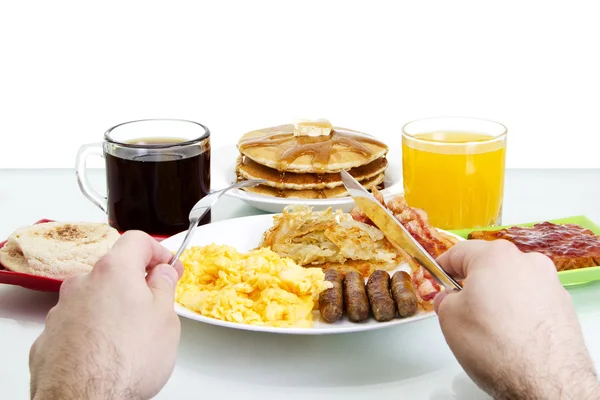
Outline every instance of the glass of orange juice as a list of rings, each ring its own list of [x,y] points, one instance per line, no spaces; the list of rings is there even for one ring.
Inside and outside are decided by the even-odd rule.
[[[439,117],[418,120],[407,123],[403,128],[402,145],[403,175],[405,198],[410,206],[422,209],[428,214],[431,224],[442,229],[464,229],[500,225],[502,214],[507,130],[505,126],[499,123],[483,119],[456,117]]]

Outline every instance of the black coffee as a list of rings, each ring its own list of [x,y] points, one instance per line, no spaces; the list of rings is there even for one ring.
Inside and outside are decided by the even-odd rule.
[[[151,150],[152,146],[163,146],[182,142],[182,139],[168,138],[152,138],[132,141],[127,144],[148,146],[148,149],[141,149],[122,148],[114,154],[106,154],[108,198],[108,214],[109,224],[119,231],[123,231],[135,229],[144,231],[150,234],[170,235],[186,230],[189,226],[189,213],[196,202],[206,195],[210,189],[210,151],[200,145],[196,146],[155,150]],[[211,217],[210,212],[201,220],[200,224],[210,223]]]

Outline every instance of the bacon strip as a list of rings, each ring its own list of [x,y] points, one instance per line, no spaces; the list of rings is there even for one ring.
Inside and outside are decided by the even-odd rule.
[[[395,217],[423,247],[429,254],[436,258],[442,254],[457,243],[457,239],[438,231],[438,230],[430,225],[427,215],[423,210],[409,207],[404,197],[398,196],[391,200],[386,204],[384,199],[380,192],[373,188],[373,194],[378,201],[392,212]],[[354,207],[350,213],[355,220],[372,225],[373,223],[360,208]]]
[[[453,237],[440,232],[430,224],[427,215],[423,210],[409,207],[404,197],[398,196],[391,200],[386,204],[381,193],[374,189],[373,194],[378,201],[392,212],[394,216],[409,232],[421,245],[429,254],[436,258],[452,247],[458,240]],[[423,307],[423,302],[430,303],[433,299],[442,289],[436,280],[422,267],[406,253],[402,251],[405,259],[410,260],[409,264],[411,268],[411,275]],[[355,220],[372,225],[374,225],[372,221],[358,207],[354,207],[350,213]]]
[[[430,224],[426,213],[422,210],[409,207],[403,196],[397,196],[389,202],[387,206],[397,219],[421,245],[429,254],[436,258],[445,252],[457,243],[457,239],[449,236],[440,232]]]

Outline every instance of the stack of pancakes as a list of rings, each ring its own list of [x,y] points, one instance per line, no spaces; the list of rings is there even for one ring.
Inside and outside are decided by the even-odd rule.
[[[366,134],[342,128],[333,127],[327,121],[300,125],[288,124],[249,132],[240,139],[237,146],[240,153],[237,163],[236,170],[238,181],[249,179],[265,179],[268,183],[244,190],[264,195],[287,198],[318,199],[341,197],[348,195],[341,179],[340,171],[346,170],[367,189],[382,187],[387,166],[386,157],[389,148],[383,143]]]

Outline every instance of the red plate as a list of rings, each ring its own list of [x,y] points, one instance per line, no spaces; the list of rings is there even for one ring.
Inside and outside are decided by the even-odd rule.
[[[6,269],[0,263],[0,283],[15,285],[34,290],[48,292],[58,292],[62,283],[62,280],[22,273],[10,271]],[[43,219],[34,224],[48,223],[46,222],[53,222],[53,220]],[[161,241],[167,237],[161,236],[153,236],[156,240]],[[4,241],[0,243],[0,249],[7,243]]]

